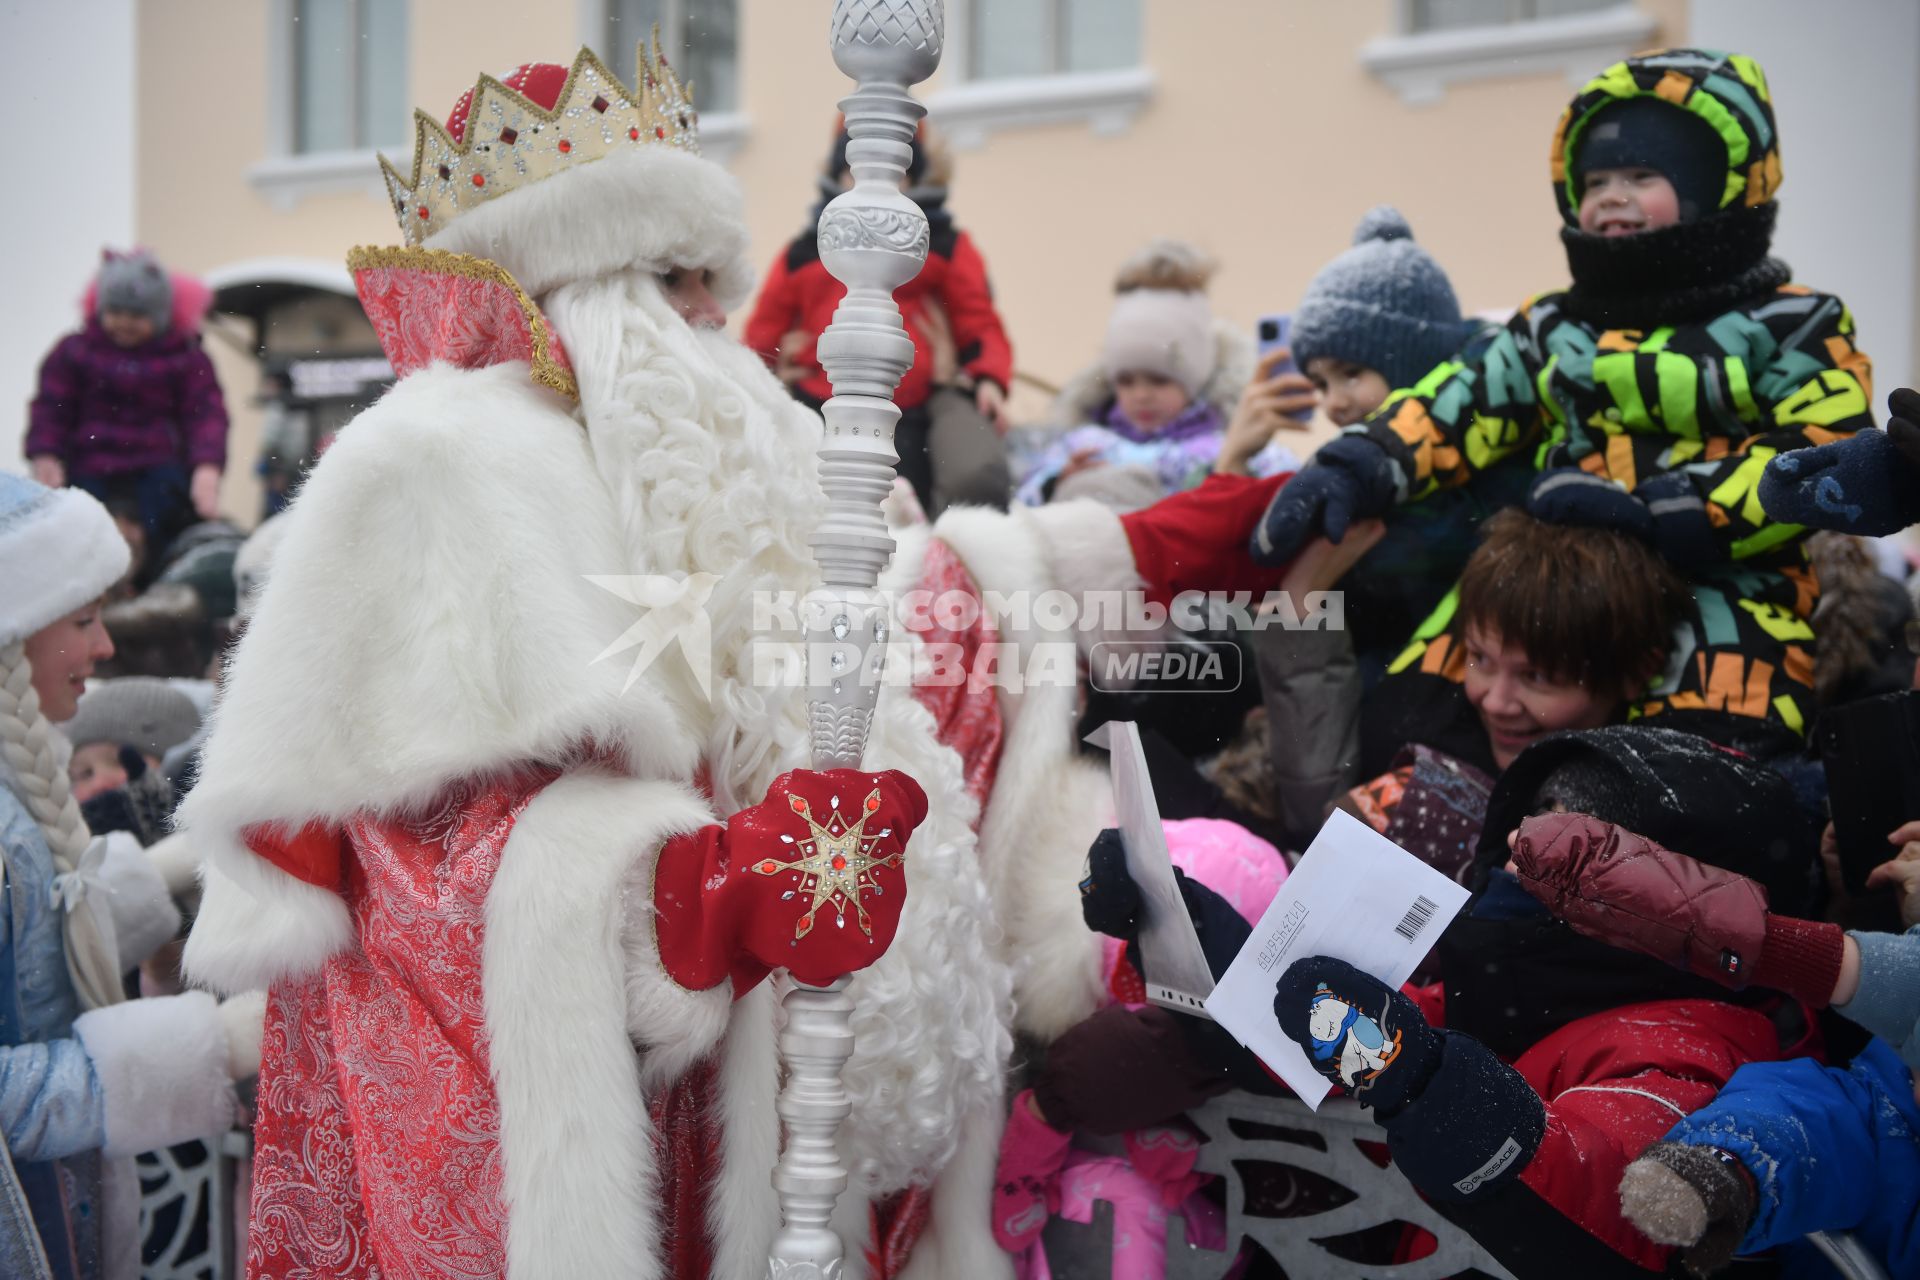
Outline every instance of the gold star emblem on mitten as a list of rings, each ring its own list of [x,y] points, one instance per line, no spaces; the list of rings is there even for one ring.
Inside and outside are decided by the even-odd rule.
[[[872,874],[877,867],[901,867],[904,850],[878,857],[872,855],[877,841],[892,834],[890,827],[868,835],[865,824],[879,809],[882,795],[877,787],[865,799],[858,819],[850,823],[840,808],[838,795],[831,797],[831,811],[824,825],[815,820],[807,800],[800,795],[789,795],[790,808],[807,822],[811,833],[797,840],[790,836],[781,836],[782,841],[795,844],[801,857],[789,863],[767,858],[752,865],[757,874],[772,876],[787,872],[797,872],[798,886],[781,894],[783,902],[803,893],[811,895],[811,903],[796,925],[795,942],[808,935],[822,906],[831,906],[836,914],[835,926],[844,928],[848,906],[852,908],[861,931],[871,940],[871,921],[861,899],[864,890],[878,895],[884,891]]]

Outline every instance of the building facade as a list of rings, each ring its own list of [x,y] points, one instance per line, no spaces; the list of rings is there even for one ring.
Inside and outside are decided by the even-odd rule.
[[[1024,418],[1098,352],[1115,265],[1155,234],[1191,239],[1219,259],[1214,308],[1237,324],[1289,309],[1316,269],[1347,244],[1356,218],[1375,202],[1397,204],[1471,310],[1504,309],[1566,280],[1546,162],[1554,121],[1576,83],[1630,50],[1689,41],[1752,52],[1769,68],[1784,130],[1783,250],[1800,278],[1849,298],[1883,391],[1920,373],[1920,229],[1920,102],[1909,70],[1920,47],[1920,9],[1906,0],[1854,0],[1844,29],[1818,7],[1779,0],[948,0],[949,55],[924,97],[956,153],[950,210],[982,247],[1024,378],[1014,404]],[[276,324],[267,299],[350,289],[341,261],[350,245],[397,241],[373,153],[410,164],[412,107],[443,115],[482,69],[499,74],[526,60],[566,61],[582,42],[629,69],[635,40],[657,21],[678,66],[695,79],[706,147],[742,180],[756,259],[768,264],[805,222],[846,82],[827,55],[828,0],[133,0],[132,235],[172,263],[213,279],[230,317],[212,345],[236,415],[227,504],[243,520],[255,516],[259,369],[302,357],[362,356],[339,318],[325,335]],[[1904,100],[1861,122],[1854,82]],[[60,266],[82,277],[88,260]]]

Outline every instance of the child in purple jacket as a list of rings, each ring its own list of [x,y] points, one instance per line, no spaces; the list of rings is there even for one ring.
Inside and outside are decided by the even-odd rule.
[[[155,564],[173,536],[196,519],[216,518],[219,484],[225,461],[228,418],[213,366],[201,346],[198,326],[210,300],[205,287],[185,278],[171,278],[145,250],[123,255],[108,251],[85,300],[88,319],[82,329],[61,339],[42,363],[25,446],[36,479],[52,488],[70,485],[88,491],[119,516],[136,518],[144,533],[146,562]]]

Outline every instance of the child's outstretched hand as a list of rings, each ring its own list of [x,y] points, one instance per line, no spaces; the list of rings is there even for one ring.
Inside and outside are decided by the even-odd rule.
[[[1385,449],[1362,434],[1349,432],[1333,438],[1317,452],[1311,462],[1279,488],[1253,532],[1249,552],[1256,565],[1277,566],[1288,564],[1313,537],[1323,536],[1335,544],[1342,542],[1353,522],[1387,514],[1395,502],[1395,468]]]
[[[1443,1039],[1410,998],[1344,961],[1316,955],[1293,962],[1277,982],[1274,1009],[1281,1031],[1300,1046],[1319,1073],[1386,1117],[1394,1114],[1419,1095],[1439,1065]]]

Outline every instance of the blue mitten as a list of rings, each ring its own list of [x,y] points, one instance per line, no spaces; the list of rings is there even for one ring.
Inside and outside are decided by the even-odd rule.
[[[1421,1193],[1438,1200],[1469,1202],[1494,1197],[1523,1173],[1545,1134],[1545,1107],[1526,1080],[1473,1038],[1431,1027],[1412,999],[1343,961],[1317,956],[1293,962],[1276,984],[1275,1013],[1283,1033],[1300,1045],[1317,1070],[1372,1109],[1386,1132],[1393,1163]]]
[[[1353,521],[1383,515],[1393,506],[1398,489],[1394,465],[1384,448],[1363,434],[1347,432],[1322,446],[1311,463],[1279,489],[1254,530],[1250,552],[1256,564],[1277,566],[1289,563],[1314,536],[1322,534],[1337,544]]]
[[[1920,424],[1920,395],[1907,388],[1890,396],[1891,417],[1886,430],[1862,429],[1844,441],[1780,454],[1768,463],[1758,489],[1763,508],[1775,519],[1826,530],[1866,536],[1883,536],[1920,522]]]
[[[1653,520],[1653,543],[1667,560],[1684,571],[1698,571],[1727,561],[1728,555],[1707,511],[1706,501],[1695,487],[1692,478],[1683,471],[1659,473],[1642,481],[1632,496],[1645,505]]]
[[[1275,1013],[1282,1032],[1299,1045],[1319,1073],[1386,1117],[1396,1113],[1419,1094],[1438,1065],[1443,1040],[1410,998],[1351,965],[1337,959],[1315,956],[1295,961],[1281,977],[1276,988]]]
[[[1559,467],[1541,472],[1533,481],[1526,500],[1526,510],[1537,519],[1552,524],[1609,529],[1630,534],[1651,543],[1655,542],[1654,517],[1645,503],[1613,481],[1590,474],[1577,467]]]

